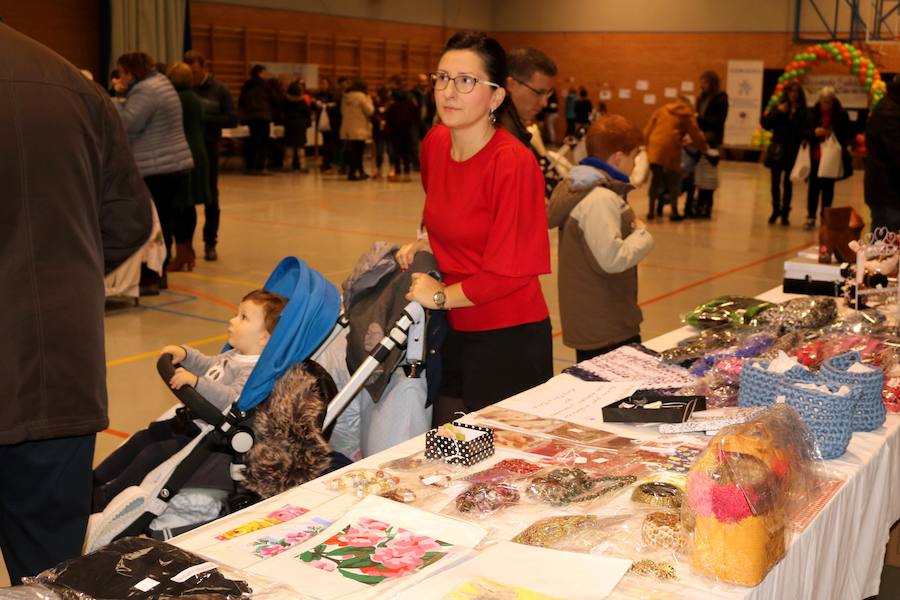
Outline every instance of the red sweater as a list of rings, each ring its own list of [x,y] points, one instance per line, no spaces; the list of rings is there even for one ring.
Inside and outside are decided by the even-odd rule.
[[[549,239],[545,206],[543,176],[532,153],[517,139],[503,129],[498,129],[485,147],[466,161],[452,160],[450,129],[440,124],[431,129],[423,142],[421,152],[421,175],[426,194],[424,218],[430,241],[437,263],[448,285],[461,282],[464,293],[476,306],[449,310],[449,324],[458,331],[485,331],[541,321],[548,317],[548,309],[542,293],[538,276],[550,272]]]

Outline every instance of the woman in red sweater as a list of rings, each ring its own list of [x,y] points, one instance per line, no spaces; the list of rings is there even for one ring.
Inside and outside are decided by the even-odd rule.
[[[429,238],[404,245],[396,256],[401,268],[406,269],[417,251],[432,251],[444,278],[443,283],[423,274],[414,275],[408,296],[429,309],[448,310],[450,329],[443,351],[441,397],[434,411],[436,424],[451,419],[455,410],[474,411],[540,384],[552,376],[552,342],[548,309],[541,290],[539,276],[550,272],[549,244],[542,173],[531,151],[509,133],[495,125],[505,100],[506,56],[498,41],[479,33],[458,33],[449,40],[432,81],[441,125],[432,128],[422,143],[421,174],[426,196],[424,219]]]

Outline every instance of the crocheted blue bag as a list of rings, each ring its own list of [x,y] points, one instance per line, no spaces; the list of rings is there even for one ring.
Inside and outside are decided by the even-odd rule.
[[[882,395],[884,376],[882,369],[874,368],[870,372],[860,373],[847,372],[851,366],[862,361],[858,351],[852,351],[841,355],[830,358],[823,363],[820,372],[823,378],[828,382],[856,387],[859,391],[859,396],[853,414],[852,425],[853,431],[872,431],[879,428],[885,422],[886,412]]]
[[[771,361],[763,360],[748,360],[741,369],[739,385],[738,406],[743,407],[750,407],[771,406],[778,395],[777,389],[779,384],[785,381],[811,381],[815,379],[815,374],[800,366],[796,366],[783,373],[775,373],[767,370]]]
[[[859,389],[847,385],[849,391],[843,395],[828,394],[820,391],[801,388],[797,385],[804,382],[784,381],[779,384],[778,395],[784,396],[788,405],[795,409],[813,433],[822,458],[827,460],[839,457],[846,451],[853,432],[852,427],[853,413],[859,394]],[[831,392],[837,392],[841,386],[835,383],[825,382],[821,378],[813,382],[826,385]]]

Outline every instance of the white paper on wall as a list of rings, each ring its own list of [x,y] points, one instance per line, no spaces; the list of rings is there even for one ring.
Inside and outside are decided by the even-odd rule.
[[[656,104],[657,99],[655,94],[644,94],[643,99],[643,103],[645,104],[652,105]]]
[[[641,91],[645,91],[649,89],[649,84],[648,80],[637,80],[635,84],[635,89]]]
[[[621,99],[627,99],[631,98],[631,90],[626,88],[622,88],[618,90],[618,98]]]
[[[678,93],[678,91],[676,87],[666,87],[664,90],[664,97],[669,98],[673,98],[677,97]]]
[[[693,92],[694,90],[694,82],[692,81],[682,81],[681,84],[681,90],[684,92]]]

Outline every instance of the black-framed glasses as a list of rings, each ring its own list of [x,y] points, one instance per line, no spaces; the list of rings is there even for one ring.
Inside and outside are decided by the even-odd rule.
[[[462,94],[467,94],[473,91],[476,84],[480,84],[500,89],[500,85],[489,81],[481,80],[471,75],[461,74],[451,78],[447,72],[438,72],[429,74],[434,91],[440,91],[446,89],[450,82],[452,80],[457,91]]]
[[[525,87],[538,96],[550,98],[548,97],[553,93],[552,89],[548,90],[536,89],[525,82],[517,78],[512,77],[512,79]]]

